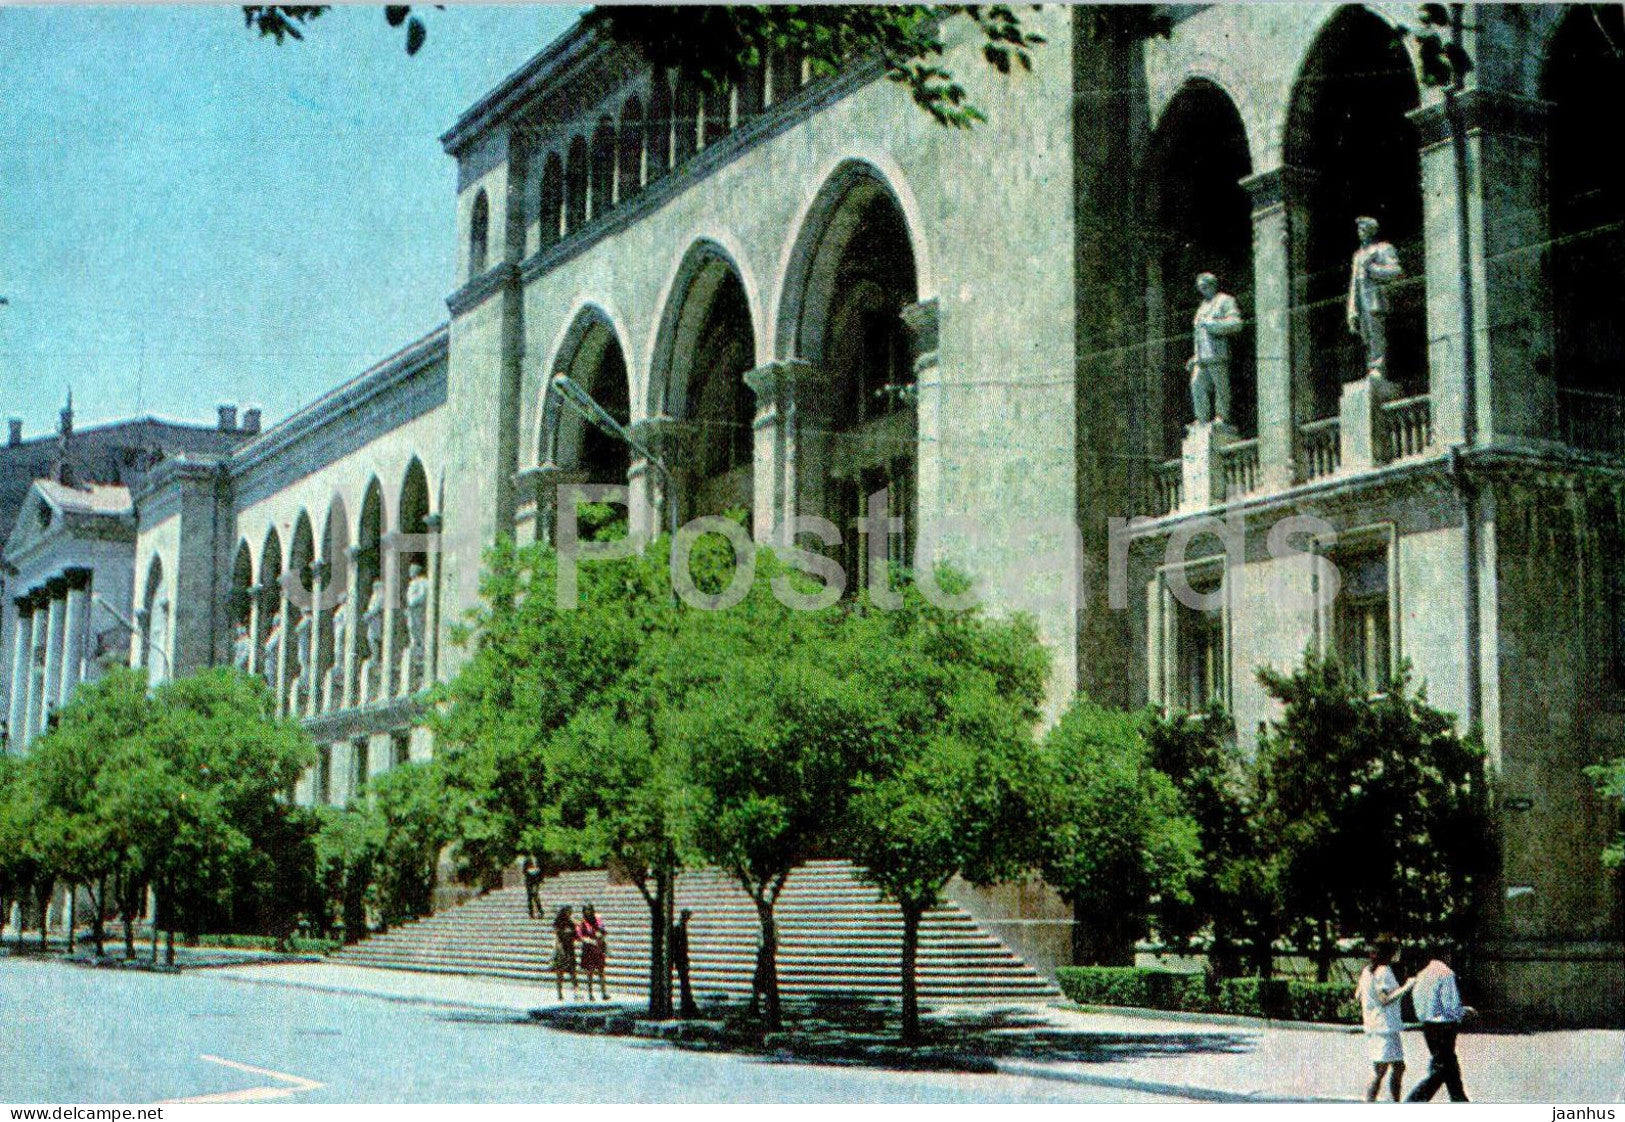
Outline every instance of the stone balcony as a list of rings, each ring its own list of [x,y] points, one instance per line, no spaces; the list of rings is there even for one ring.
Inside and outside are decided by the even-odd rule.
[[[1399,397],[1391,382],[1375,375],[1344,385],[1338,415],[1303,423],[1298,428],[1299,459],[1290,486],[1355,475],[1395,462],[1423,456],[1435,451],[1430,396]],[[1192,424],[1187,429],[1180,459],[1165,461],[1152,469],[1142,514],[1153,519],[1210,510],[1247,497],[1290,488],[1270,484],[1270,465],[1261,462],[1259,439],[1243,439],[1225,424]]]

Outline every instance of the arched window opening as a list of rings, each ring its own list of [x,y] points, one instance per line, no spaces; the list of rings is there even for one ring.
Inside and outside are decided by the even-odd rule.
[[[913,346],[900,313],[918,300],[918,283],[912,242],[902,210],[884,182],[860,164],[839,169],[811,213],[798,245],[790,290],[795,350],[821,370],[831,392],[804,406],[804,466],[810,484],[797,499],[804,510],[830,518],[841,529],[849,590],[867,582],[869,560],[854,523],[870,514],[871,497],[877,495],[887,517],[902,520],[902,533],[887,535],[886,555],[893,564],[911,564],[915,531],[917,423],[914,396]]]
[[[422,687],[429,637],[427,631],[429,590],[428,542],[429,488],[426,474],[421,462],[413,458],[403,480],[398,510],[398,547],[395,551],[396,575],[396,649],[402,653],[394,676],[395,692],[408,693]]]
[[[1359,245],[1355,218],[1369,215],[1379,222],[1378,238],[1395,246],[1405,276],[1387,285],[1386,374],[1407,395],[1427,392],[1425,281],[1419,136],[1407,113],[1419,105],[1419,91],[1411,61],[1395,28],[1363,8],[1348,8],[1335,17],[1320,34],[1297,83],[1289,113],[1286,158],[1306,179],[1305,219],[1294,256],[1303,263],[1304,273],[1294,279],[1295,330],[1303,331],[1309,383],[1313,388],[1312,413],[1298,421],[1336,415],[1342,384],[1366,373],[1366,347],[1348,328],[1346,304],[1352,257]]]
[[[614,123],[609,116],[604,116],[600,120],[592,139],[591,167],[590,218],[598,218],[609,212],[616,204],[615,177],[617,149]]]
[[[743,509],[749,517],[753,504],[752,443],[756,399],[742,377],[756,365],[754,328],[744,288],[732,263],[709,247],[694,250],[685,266],[687,280],[674,291],[675,305],[662,329],[663,398],[652,406],[680,422],[679,456],[675,467],[682,520]]]
[[[470,222],[469,245],[469,278],[472,279],[484,273],[487,266],[489,234],[489,205],[486,193],[482,188],[477,194],[473,204]]]
[[[1625,85],[1625,22],[1617,5],[1588,5],[1574,8],[1558,29],[1547,60],[1543,96],[1551,105],[1548,139],[1548,197],[1551,244],[1549,271],[1554,331],[1553,366],[1564,440],[1601,451],[1625,452],[1625,405],[1619,376],[1620,358],[1625,352],[1625,180],[1619,174],[1614,146],[1603,142],[1596,129],[1598,107],[1615,103]]]
[[[1184,87],[1166,109],[1153,140],[1150,187],[1157,240],[1148,260],[1147,365],[1153,399],[1161,398],[1160,414],[1147,419],[1160,427],[1160,438],[1151,443],[1165,457],[1178,456],[1185,426],[1194,419],[1188,363],[1194,353],[1192,318],[1203,299],[1195,285],[1199,273],[1213,273],[1220,291],[1235,297],[1248,326],[1223,340],[1229,360],[1222,379],[1228,383],[1215,397],[1228,400],[1228,407],[1217,410],[1243,436],[1256,435],[1255,353],[1252,326],[1253,269],[1251,201],[1240,181],[1252,171],[1247,139],[1238,112],[1224,92],[1211,83],[1195,80]]]
[[[260,673],[275,690],[283,640],[281,618],[284,591],[282,585],[283,561],[281,540],[273,527],[268,533],[261,550],[259,597],[259,628],[256,636]]]
[[[352,599],[357,615],[353,638],[355,663],[357,667],[354,703],[361,704],[380,697],[380,677],[384,653],[382,637],[385,602],[382,561],[383,497],[381,484],[375,476],[369,483],[364,493],[358,528],[356,571],[356,589]]]
[[[288,571],[284,576],[284,589],[289,601],[289,634],[288,676],[285,682],[287,708],[290,713],[303,713],[315,676],[312,640],[314,628],[312,586],[312,566],[315,559],[315,544],[311,521],[307,513],[301,512],[296,523],[290,550]]]
[[[251,551],[247,540],[240,540],[233,560],[228,608],[231,631],[229,638],[232,666],[246,673],[252,664],[253,635],[251,626],[254,614],[253,567]]]
[[[540,178],[537,220],[538,224],[538,249],[546,249],[557,243],[561,235],[563,220],[563,203],[564,179],[563,166],[557,154],[550,152],[546,158]]]
[[[540,460],[584,474],[588,483],[625,485],[630,468],[629,452],[625,443],[585,422],[574,410],[562,404],[556,393],[548,393]],[[571,338],[553,373],[567,375],[623,426],[630,421],[627,369],[620,345],[611,326],[596,313],[584,312],[571,334]]]
[[[342,500],[335,498],[330,507],[324,528],[320,564],[321,570],[320,599],[315,606],[320,622],[319,634],[315,641],[315,703],[320,712],[342,707],[343,667],[343,637],[338,633],[346,627],[352,598],[348,583],[349,521]]]
[[[770,55],[768,65],[768,79],[772,104],[777,104],[787,100],[801,88],[803,66],[801,53],[793,52],[776,52]]]
[[[619,123],[618,180],[619,185],[618,198],[623,202],[637,194],[645,182],[644,156],[645,152],[645,122],[641,104],[636,97],[631,97],[624,105]]]
[[[571,233],[580,228],[587,220],[589,200],[589,154],[586,140],[577,134],[572,140],[568,149],[565,178],[565,214],[564,233]]]
[[[725,136],[732,126],[730,118],[731,89],[725,85],[706,88],[703,98],[703,144],[708,145],[713,144]]]

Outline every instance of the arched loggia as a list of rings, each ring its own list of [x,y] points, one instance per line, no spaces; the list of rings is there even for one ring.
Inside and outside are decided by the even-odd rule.
[[[755,398],[742,376],[756,365],[755,336],[749,304],[736,266],[717,245],[701,242],[684,257],[662,324],[651,382],[650,414],[675,419],[678,433],[672,457],[679,490],[681,520],[735,510],[752,511],[752,431],[755,414]]]
[[[919,300],[916,261],[907,220],[889,184],[873,166],[854,160],[834,172],[811,208],[793,249],[780,315],[780,347],[817,368],[820,391],[799,404],[797,511],[829,517],[841,529],[849,589],[866,581],[868,561],[854,523],[868,514],[872,496],[883,493],[886,516],[903,521],[903,532],[887,536],[887,553],[892,563],[912,562],[916,499],[917,421],[914,403],[914,349],[901,313]]]
[[[1362,7],[1341,10],[1319,34],[1295,85],[1288,114],[1285,160],[1305,182],[1304,221],[1293,226],[1294,256],[1302,272],[1294,280],[1295,327],[1305,340],[1297,359],[1307,364],[1313,399],[1304,420],[1335,415],[1342,384],[1366,373],[1362,342],[1350,334],[1345,317],[1351,260],[1359,244],[1355,218],[1369,215],[1380,223],[1379,239],[1394,244],[1406,275],[1389,286],[1386,375],[1407,394],[1427,392],[1425,281],[1419,134],[1407,114],[1419,105],[1419,88],[1412,63],[1397,29]]]
[[[1193,419],[1187,363],[1193,352],[1192,318],[1202,299],[1194,285],[1199,273],[1213,272],[1221,290],[1236,297],[1245,320],[1252,316],[1253,262],[1251,201],[1240,181],[1252,171],[1248,141],[1241,118],[1228,95],[1214,83],[1197,79],[1182,87],[1164,112],[1153,137],[1149,184],[1155,221],[1155,252],[1148,256],[1148,350],[1154,380],[1153,391],[1162,398],[1160,447],[1164,456],[1178,456],[1185,425]],[[1231,413],[1224,419],[1245,437],[1256,433],[1256,389],[1253,337],[1250,327],[1228,338]]]

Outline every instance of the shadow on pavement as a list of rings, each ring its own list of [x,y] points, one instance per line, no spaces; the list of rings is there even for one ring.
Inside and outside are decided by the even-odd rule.
[[[736,1003],[718,1002],[704,1007],[700,1018],[685,1021],[647,1022],[630,1010],[571,1006],[532,1012],[529,1019],[544,1026],[571,1032],[648,1038],[682,1049],[733,1052],[758,1056],[763,1062],[818,1062],[894,1069],[993,1072],[1001,1060],[1035,1063],[1108,1064],[1155,1056],[1243,1053],[1252,1049],[1257,1036],[1243,1032],[1099,1032],[1058,1026],[1039,1010],[1016,1008],[958,1009],[922,1016],[922,1040],[910,1048],[899,1043],[900,1019],[897,1004],[871,999],[820,998],[785,1002],[783,1032],[764,1033],[760,1020]]]

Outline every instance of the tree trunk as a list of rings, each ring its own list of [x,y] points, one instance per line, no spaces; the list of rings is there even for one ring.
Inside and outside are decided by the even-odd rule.
[[[40,909],[39,922],[39,948],[42,952],[48,950],[48,925],[50,900],[54,889],[54,879],[36,888],[36,895]]]
[[[149,917],[150,932],[151,936],[150,957],[151,964],[155,966],[159,962],[160,930],[159,921],[161,915],[167,913],[167,905],[162,895],[154,892],[152,913]]]
[[[96,955],[99,959],[105,955],[105,929],[104,912],[107,889],[107,877],[99,878],[94,896],[93,937]]]
[[[1332,937],[1329,919],[1323,916],[1318,921],[1316,968],[1317,982],[1325,984],[1329,981],[1331,964],[1335,953],[1335,943]]]
[[[653,875],[653,893],[640,885],[650,914],[649,1017],[659,1020],[670,1019],[671,1013],[669,966],[666,953],[668,904],[671,891],[671,873],[658,872]]]
[[[759,977],[755,980],[759,987],[765,1008],[764,1031],[777,1033],[782,1027],[782,1007],[776,966],[777,934],[774,904],[765,897],[760,897],[756,901],[761,932],[761,945],[759,949],[756,968]]]
[[[173,927],[168,927],[165,933],[165,957],[166,965],[173,967],[175,964],[175,943]]]
[[[903,927],[901,959],[902,987],[902,1043],[906,1045],[916,1045],[920,1039],[917,976],[918,938],[919,926],[924,909],[916,905],[904,905],[902,909]]]

